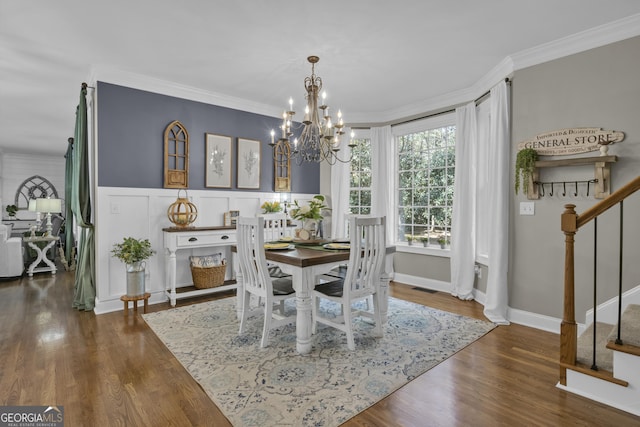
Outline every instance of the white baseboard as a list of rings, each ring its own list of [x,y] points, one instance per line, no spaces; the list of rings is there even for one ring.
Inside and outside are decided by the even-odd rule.
[[[550,332],[559,334],[560,330],[561,319],[551,317],[516,309],[507,308],[507,319],[509,322]],[[408,275],[401,273],[395,272],[394,282],[401,283],[421,288],[444,292],[451,293],[451,283],[427,278]],[[486,300],[486,295],[481,290],[473,289],[474,300],[483,305]]]
[[[597,306],[597,321],[614,325],[618,323],[617,317],[618,313],[618,298],[615,297]],[[622,313],[626,308],[628,304],[640,304],[640,285],[627,291],[622,294]],[[587,325],[592,323],[594,311],[591,309],[586,312],[586,318],[585,322]]]

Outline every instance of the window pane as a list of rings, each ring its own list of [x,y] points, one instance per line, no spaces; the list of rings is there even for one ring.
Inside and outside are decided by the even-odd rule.
[[[406,241],[406,235],[423,236],[433,227],[435,232],[450,232],[453,195],[453,188],[455,177],[455,126],[445,126],[440,128],[430,129],[396,137],[398,162],[397,189],[398,210],[397,237],[398,241]]]
[[[350,192],[349,197],[350,213],[360,215],[368,214],[370,212],[371,202],[371,145],[369,139],[355,139],[356,146],[352,151],[352,160],[350,163]]]
[[[399,187],[402,188],[408,188],[412,187],[413,183],[413,172],[411,171],[408,171],[404,172],[400,172],[399,177]]]
[[[360,174],[360,187],[366,188],[370,188],[371,186],[371,172],[369,171],[365,171]]]
[[[413,206],[412,190],[401,190],[399,193],[399,206]]]

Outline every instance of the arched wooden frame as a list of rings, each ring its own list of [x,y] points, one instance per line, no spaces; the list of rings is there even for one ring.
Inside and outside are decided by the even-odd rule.
[[[41,198],[59,198],[55,186],[45,178],[38,175],[35,175],[22,182],[22,184],[17,189],[15,197],[15,204],[19,210],[27,210],[29,205],[29,200]]]
[[[291,151],[289,143],[278,143],[274,148],[274,192],[291,192],[291,176],[290,161]]]
[[[166,128],[164,134],[164,188],[188,188],[189,162],[189,137],[187,129],[177,120],[170,123]]]

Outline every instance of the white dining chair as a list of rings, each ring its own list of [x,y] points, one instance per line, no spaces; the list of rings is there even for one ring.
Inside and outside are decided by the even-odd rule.
[[[264,242],[264,219],[260,217],[250,218],[241,216],[237,221],[237,251],[238,269],[242,277],[242,285],[240,289],[242,308],[239,334],[243,333],[245,329],[247,318],[252,311],[251,306],[251,295],[257,296],[258,305],[263,306],[264,312],[263,335],[262,333],[261,347],[267,347],[269,339],[269,333],[271,329],[295,322],[295,312],[288,316],[285,312],[284,300],[295,297],[295,292],[292,286],[292,281],[290,276],[275,278],[270,277],[265,255]],[[274,311],[274,304],[278,305]]]
[[[315,287],[312,294],[313,298],[312,311],[313,322],[312,333],[316,332],[317,324],[324,324],[346,332],[348,349],[355,350],[352,319],[360,315],[371,319],[375,322],[374,336],[382,336],[383,330],[380,309],[380,295],[378,291],[386,251],[385,222],[385,217],[351,217],[350,222],[350,255],[344,279],[339,278],[335,280],[320,284]],[[342,315],[336,317],[326,316],[320,309],[320,302],[322,298],[340,305]],[[362,309],[355,308],[353,304],[362,300]],[[373,299],[372,310],[368,302],[369,298]]]
[[[278,213],[274,213],[262,214],[258,215],[264,218],[264,222],[265,242],[274,242],[289,236],[289,232],[287,226],[287,214],[280,212]]]

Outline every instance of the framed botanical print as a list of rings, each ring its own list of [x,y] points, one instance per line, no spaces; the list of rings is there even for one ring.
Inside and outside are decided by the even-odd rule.
[[[206,187],[227,188],[231,188],[232,142],[232,137],[207,133],[205,134],[206,142],[205,146],[206,172]]]
[[[261,145],[260,141],[241,138],[238,138],[237,155],[237,188],[246,189],[260,189],[260,184]]]

